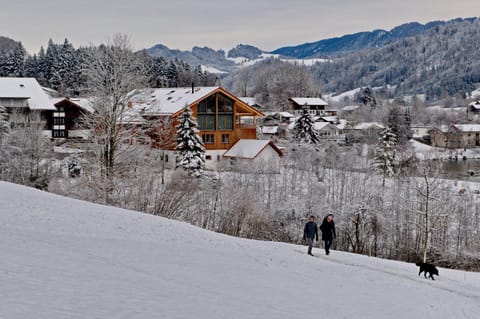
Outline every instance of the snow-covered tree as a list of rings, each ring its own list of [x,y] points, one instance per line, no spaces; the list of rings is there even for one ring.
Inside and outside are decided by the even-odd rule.
[[[390,177],[395,175],[395,158],[396,154],[395,147],[397,138],[390,127],[386,127],[381,133],[380,139],[376,149],[376,154],[374,164],[375,168],[383,175],[383,181],[382,185],[385,186],[385,180],[387,176]]]
[[[177,126],[177,137],[176,150],[178,159],[177,166],[181,167],[191,175],[198,177],[201,176],[203,167],[205,162],[205,148],[201,138],[198,133],[199,133],[197,121],[193,116],[191,109],[186,106],[179,118],[179,123]]]
[[[2,141],[6,139],[10,132],[10,128],[9,117],[6,108],[0,105],[0,146],[2,145]]]
[[[378,104],[377,99],[374,92],[370,87],[366,87],[363,91],[360,97],[360,99],[361,103],[373,109],[377,108]]]
[[[319,138],[317,133],[314,129],[314,122],[312,118],[307,109],[304,109],[300,118],[296,121],[293,132],[294,134],[294,138],[297,142],[301,143],[310,144],[319,144]]]

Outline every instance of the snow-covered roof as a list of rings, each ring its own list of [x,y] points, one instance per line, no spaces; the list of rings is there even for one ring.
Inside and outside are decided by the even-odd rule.
[[[254,106],[259,105],[261,105],[256,102],[256,98],[254,97],[239,97],[239,99],[243,101],[245,103],[250,106]]]
[[[303,106],[303,105],[312,106],[326,106],[329,104],[321,98],[312,98],[298,97],[294,97],[290,99],[298,105]]]
[[[348,121],[344,119],[340,119],[339,122],[340,123],[336,125],[337,128],[341,130],[345,129],[348,124]]]
[[[136,93],[132,100],[135,104],[139,104],[143,105],[146,115],[174,114],[182,110],[186,106],[192,104],[206,96],[211,94],[220,87],[195,87],[192,94],[192,88],[151,88],[143,89]]]
[[[474,107],[472,108],[479,109],[480,111],[480,100],[478,101],[476,101],[469,104],[469,106]]]
[[[0,98],[27,99],[27,104],[30,110],[56,110],[56,109],[49,96],[34,78],[15,78],[0,78]]]
[[[338,117],[336,116],[325,116],[318,118],[320,119],[327,122],[336,122],[338,121]]]
[[[91,98],[51,98],[51,99],[55,105],[61,102],[66,100],[76,105],[85,111],[89,112],[90,113],[94,113],[95,111],[94,107],[93,106],[93,99]]]
[[[480,124],[457,124],[453,125],[455,128],[462,132],[480,132]]]
[[[262,129],[262,133],[265,134],[277,134],[278,132],[278,126],[263,126]]]
[[[268,140],[259,140],[245,139],[241,139],[235,143],[223,156],[226,157],[232,157],[249,159],[253,159],[259,155],[266,147],[271,146],[280,156],[284,155],[282,153],[274,143]]]
[[[292,118],[296,116],[290,113],[291,112],[287,112],[283,111],[285,112],[281,112],[277,113],[281,115],[280,116],[287,118]]]
[[[93,103],[91,98],[70,98],[69,100],[77,105],[83,109],[88,112],[93,113],[95,112],[95,110],[93,106]]]
[[[336,128],[336,127],[332,125],[328,122],[315,122],[313,128],[318,131],[323,130],[327,128],[333,129]]]
[[[356,110],[360,108],[360,105],[349,105],[344,107],[343,106],[342,111],[352,111]]]
[[[355,130],[365,130],[374,128],[375,129],[383,129],[384,127],[381,123],[375,122],[364,122],[356,124],[353,128]]]

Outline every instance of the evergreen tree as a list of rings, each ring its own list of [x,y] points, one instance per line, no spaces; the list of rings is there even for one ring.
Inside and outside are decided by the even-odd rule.
[[[9,117],[6,108],[0,105],[0,145],[2,145],[2,141],[4,141],[8,136],[10,132],[10,128]]]
[[[396,136],[396,142],[395,146],[399,146],[401,147],[405,146],[408,142],[408,140],[412,137],[410,113],[407,108],[402,116],[400,107],[394,107],[390,109],[388,116],[388,122],[387,126],[391,129],[392,133]]]
[[[369,87],[366,87],[363,91],[360,97],[360,102],[366,106],[368,106],[373,109],[377,108],[378,104],[378,103],[373,90]]]
[[[178,160],[177,167],[181,167],[191,175],[198,177],[201,176],[203,167],[205,162],[205,148],[200,136],[199,135],[198,125],[196,120],[193,116],[191,109],[186,106],[179,118],[179,123],[177,126],[177,140],[176,149]]]
[[[294,138],[297,142],[301,143],[312,144],[319,144],[319,138],[317,133],[314,129],[314,122],[307,109],[303,109],[301,117],[296,121],[293,132],[294,134]]]
[[[383,176],[383,181],[382,185],[385,186],[385,180],[387,176],[390,177],[394,176],[396,167],[395,161],[396,153],[395,146],[397,142],[397,138],[390,127],[387,126],[381,133],[380,139],[378,144],[376,148],[376,154],[374,164],[375,169],[380,172]]]

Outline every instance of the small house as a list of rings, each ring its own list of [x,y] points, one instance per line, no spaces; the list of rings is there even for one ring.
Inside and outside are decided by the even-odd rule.
[[[237,169],[252,172],[275,173],[280,173],[280,161],[283,153],[272,141],[266,140],[258,140],[240,139],[222,156],[230,160],[230,168],[234,167]]]
[[[330,109],[327,102],[321,98],[298,97],[294,97],[289,99],[291,109],[293,110],[294,114],[298,116],[301,115],[304,109],[307,109],[311,116],[337,116],[338,111],[334,109]]]

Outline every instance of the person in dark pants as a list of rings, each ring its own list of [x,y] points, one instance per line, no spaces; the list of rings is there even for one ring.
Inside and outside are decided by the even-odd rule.
[[[313,244],[314,240],[318,242],[318,228],[316,223],[315,222],[315,218],[314,216],[310,216],[308,221],[305,225],[304,230],[303,239],[307,241],[308,247],[308,255],[313,256],[312,252]]]
[[[334,238],[336,238],[336,233],[335,226],[332,214],[328,214],[324,219],[320,227],[320,229],[322,232],[322,239],[325,243],[325,251],[326,255],[329,255],[330,251],[330,247]]]

